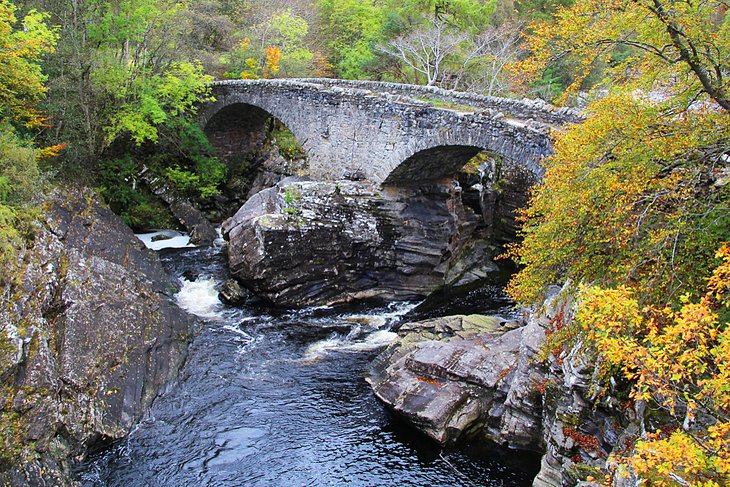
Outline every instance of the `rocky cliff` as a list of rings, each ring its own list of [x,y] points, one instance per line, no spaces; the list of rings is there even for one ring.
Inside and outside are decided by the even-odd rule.
[[[0,369],[1,390],[2,454],[0,480],[11,485],[64,485],[68,483],[70,462],[84,457],[92,449],[106,442],[123,437],[184,361],[191,330],[189,318],[171,302],[171,294],[176,290],[153,253],[145,248],[113,213],[101,205],[90,191],[55,192],[45,207],[27,248],[20,250],[17,279],[4,287],[0,311],[2,349]]]

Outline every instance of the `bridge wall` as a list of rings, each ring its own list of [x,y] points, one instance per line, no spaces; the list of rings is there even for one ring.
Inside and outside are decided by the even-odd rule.
[[[514,117],[526,120],[531,119],[544,124],[557,125],[562,125],[570,123],[579,123],[584,120],[583,115],[577,110],[567,107],[556,107],[540,99],[517,99],[489,96],[473,93],[449,90],[434,86],[413,85],[389,82],[362,80],[347,80],[323,78],[302,78],[295,81],[317,84],[327,87],[337,87],[349,89],[367,90],[374,94],[388,98],[395,101],[407,99],[409,103],[422,101],[427,106],[432,99],[449,103],[471,106],[476,109],[494,112],[502,112],[505,116]]]
[[[308,154],[310,171],[313,177],[326,180],[347,179],[365,179],[378,183],[394,183],[401,184],[436,179],[456,172],[466,161],[461,157],[442,157],[450,145],[465,155],[484,148],[520,164],[537,176],[542,176],[541,158],[551,153],[550,126],[534,119],[527,120],[502,113],[497,115],[492,111],[466,113],[430,107],[412,100],[394,100],[392,95],[375,93],[367,89],[337,86],[332,83],[316,83],[294,80],[266,80],[246,81],[238,80],[215,83],[213,91],[217,101],[206,106],[201,114],[204,125],[223,108],[236,104],[254,105],[277,117],[294,133]],[[406,160],[409,167],[400,167]]]

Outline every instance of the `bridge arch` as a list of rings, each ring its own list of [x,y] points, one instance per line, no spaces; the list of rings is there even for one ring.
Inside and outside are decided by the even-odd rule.
[[[212,112],[205,121],[204,130],[210,142],[216,150],[218,156],[229,164],[236,163],[253,151],[260,150],[269,139],[274,131],[285,129],[292,132],[301,145],[301,140],[296,133],[286,122],[262,107],[247,103],[237,102],[222,106],[218,111]]]
[[[441,179],[455,174],[469,162],[474,156],[483,151],[483,148],[469,145],[443,145],[421,150],[408,157],[393,169],[382,183],[386,185],[408,185],[421,182]]]

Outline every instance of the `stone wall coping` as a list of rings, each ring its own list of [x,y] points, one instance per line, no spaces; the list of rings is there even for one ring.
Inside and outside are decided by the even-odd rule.
[[[427,101],[419,100],[418,97],[426,97],[451,103],[462,104],[474,107],[478,111],[488,111],[490,115],[501,114],[505,116],[528,119],[549,125],[562,125],[582,122],[584,118],[580,111],[569,107],[556,107],[540,99],[517,99],[489,96],[473,93],[455,91],[433,86],[414,85],[377,81],[345,80],[326,78],[287,78],[281,79],[246,80],[229,80],[215,81],[212,86],[253,86],[309,89],[315,91],[325,91],[358,97],[369,97],[376,96],[384,98],[390,103],[428,107],[432,105]]]

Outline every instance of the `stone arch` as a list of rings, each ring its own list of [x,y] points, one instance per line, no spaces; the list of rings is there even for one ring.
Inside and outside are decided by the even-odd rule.
[[[438,180],[455,174],[459,170],[472,158],[484,149],[480,147],[471,145],[443,145],[421,150],[408,157],[392,170],[382,184],[387,185],[409,185],[422,182]]]
[[[515,219],[517,210],[526,205],[530,188],[540,180],[541,175],[532,165],[513,159],[482,145],[456,145],[440,145],[417,151],[397,165],[383,182],[383,186],[412,186],[430,182],[442,181],[449,176],[459,181],[462,203],[480,216],[490,236],[499,242],[515,241],[517,230]],[[478,154],[486,155],[487,162],[477,176],[471,176],[459,171]]]
[[[252,150],[261,149],[269,137],[272,127],[278,124],[290,130],[301,144],[301,140],[297,135],[295,130],[274,114],[263,108],[252,104],[241,102],[237,102],[223,106],[204,120],[204,131],[220,158],[228,163],[234,163]]]

